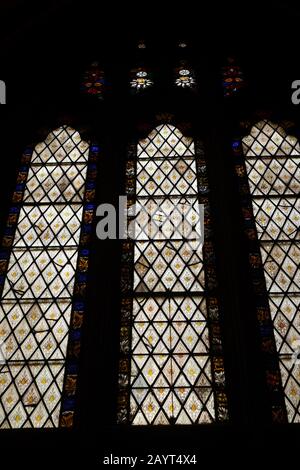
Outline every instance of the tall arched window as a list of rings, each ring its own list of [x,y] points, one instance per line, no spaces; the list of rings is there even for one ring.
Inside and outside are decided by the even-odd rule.
[[[219,308],[216,293],[217,288],[208,196],[209,191],[202,143],[183,136],[179,130],[169,123],[157,127],[144,139],[131,147],[127,164],[127,189],[129,212],[133,219],[135,234],[134,240],[124,242],[122,271],[121,354],[120,366],[119,423],[129,423],[135,425],[198,424],[224,420],[228,419],[223,359],[219,323]],[[201,207],[204,207],[204,228],[201,222]],[[202,230],[204,244],[198,240]]]
[[[243,208],[251,250],[250,261],[254,276],[258,315],[263,341],[263,350],[270,358],[266,360],[268,384],[273,393],[272,405],[275,419],[286,414],[289,422],[300,422],[300,355],[300,316],[299,312],[300,296],[300,248],[299,233],[300,211],[300,145],[296,138],[287,134],[282,127],[264,119],[252,127],[250,134],[242,139],[241,144],[235,141],[234,146],[238,155],[243,151],[245,162],[245,170],[242,164],[237,165],[237,172],[240,177],[244,204]],[[283,389],[286,409],[280,410],[280,398],[281,388]],[[275,347],[279,358],[279,370],[274,359]],[[254,243],[258,241],[260,253],[256,252]],[[259,277],[260,267],[262,267],[264,279]],[[249,190],[250,201],[246,197]],[[248,190],[246,184],[245,178],[249,184]]]
[[[45,141],[25,151],[6,231],[0,256],[0,349],[1,353],[0,374],[0,428],[50,428],[62,426],[72,426],[73,420],[80,345],[80,330],[83,316],[89,251],[87,246],[94,209],[92,202],[94,195],[95,164],[98,148],[82,140],[78,132],[66,125],[50,133]]]

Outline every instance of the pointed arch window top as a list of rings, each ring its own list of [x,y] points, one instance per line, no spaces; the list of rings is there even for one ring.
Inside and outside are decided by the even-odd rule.
[[[300,145],[296,137],[287,134],[285,130],[279,125],[267,120],[262,120],[254,125],[251,130],[249,135],[244,137],[242,140],[244,154],[246,157],[273,156],[300,155]]]
[[[31,162],[35,164],[56,163],[79,163],[81,162],[86,163],[88,159],[89,149],[89,144],[81,139],[79,132],[72,128],[65,125],[49,133],[44,142],[37,144],[33,152]]]
[[[137,155],[139,159],[148,158],[170,157],[189,156],[194,156],[194,143],[192,138],[186,137],[177,128],[170,124],[164,124],[157,127],[144,139],[139,142],[137,150]]]

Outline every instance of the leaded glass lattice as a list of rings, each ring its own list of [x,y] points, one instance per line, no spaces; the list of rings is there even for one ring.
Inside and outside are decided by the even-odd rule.
[[[73,422],[80,342],[80,330],[84,309],[84,298],[89,253],[87,247],[94,208],[92,202],[94,195],[95,164],[98,148],[83,141],[78,132],[66,125],[50,133],[44,142],[31,149],[26,150],[13,199],[14,205],[11,210],[0,256],[0,354],[0,428],[56,428],[60,426],[70,427]]]
[[[119,382],[120,388],[118,422],[140,425],[196,424],[228,420],[223,359],[219,323],[219,309],[216,294],[216,278],[211,233],[206,170],[202,144],[182,135],[180,131],[171,124],[157,126],[147,137],[131,147],[127,164],[127,193],[129,197],[128,209],[134,220],[134,205],[140,204],[147,208],[147,216],[139,218],[139,229],[134,240],[124,242],[122,267],[121,352]],[[205,231],[204,244],[191,243],[188,236],[192,230],[198,233]],[[205,229],[199,225],[199,203],[204,205]],[[184,214],[186,222],[183,229],[174,231],[174,227],[179,228]],[[189,207],[188,214],[183,213]]]
[[[254,216],[269,303],[269,307],[274,329],[276,347],[279,359],[282,386],[285,394],[285,403],[289,422],[300,422],[300,315],[299,311],[300,297],[300,243],[299,238],[300,216],[300,146],[298,141],[295,137],[287,135],[283,128],[269,121],[264,120],[253,126],[249,135],[243,138],[242,143],[247,173],[252,199],[252,208]]]

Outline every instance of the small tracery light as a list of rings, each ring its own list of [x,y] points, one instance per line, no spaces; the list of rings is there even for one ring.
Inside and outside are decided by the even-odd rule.
[[[139,71],[139,73],[138,71],[136,75],[139,77],[142,77],[143,78],[147,76],[148,75],[146,71]]]
[[[100,67],[98,62],[93,62],[90,67],[85,73],[81,86],[82,92],[87,95],[93,95],[99,98],[99,99],[103,99],[103,94],[106,88],[106,82],[103,70]]]
[[[153,85],[153,81],[149,78],[148,72],[144,70],[139,70],[135,73],[135,77],[131,80],[130,84],[132,88],[137,89],[135,90],[145,89]]]
[[[230,57],[227,60],[227,65],[223,67],[222,72],[222,83],[225,97],[229,97],[235,95],[239,91],[245,86],[245,81],[243,73],[239,65],[236,64],[234,58]]]
[[[192,73],[189,69],[184,68],[179,70],[177,78],[176,77],[175,82],[176,86],[184,88],[186,87],[190,88],[194,87],[195,83],[196,83]]]

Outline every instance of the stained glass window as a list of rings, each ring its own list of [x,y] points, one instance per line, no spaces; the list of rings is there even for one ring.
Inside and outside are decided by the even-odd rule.
[[[147,47],[145,42],[144,40],[140,40],[138,43],[138,46],[137,44],[138,49],[146,49],[146,47]]]
[[[153,81],[152,74],[144,67],[139,67],[135,69],[132,69],[130,75],[131,75],[130,84],[131,88],[135,90],[135,91],[144,90],[148,88],[153,86]]]
[[[184,63],[179,67],[175,70],[175,84],[177,87],[184,88],[195,88],[196,84],[196,81],[194,72],[188,65]]]
[[[235,59],[230,57],[229,57],[227,61],[228,63],[222,69],[222,81],[224,96],[229,97],[233,96],[240,90],[245,86],[245,82],[244,75],[240,66],[236,64]]]
[[[4,81],[0,80],[0,104],[6,104],[6,85]]]
[[[122,268],[121,351],[119,385],[120,384],[118,422],[140,425],[195,424],[223,421],[228,418],[223,359],[219,322],[219,307],[216,295],[216,277],[211,233],[206,170],[202,143],[183,136],[179,130],[169,123],[157,127],[147,137],[131,147],[127,164],[127,181],[128,209],[137,230],[135,240],[124,240]],[[191,227],[198,234],[204,229],[204,243],[192,243],[188,236]],[[136,223],[137,205],[146,208],[145,214]],[[205,229],[199,222],[200,203],[204,208]],[[189,222],[174,232],[174,227],[180,227],[183,219]]]
[[[105,90],[107,85],[105,78],[104,72],[100,66],[98,62],[94,61],[91,65],[85,72],[81,86],[81,90],[85,95],[94,96],[99,99],[103,99]]]
[[[185,41],[181,41],[178,43],[178,47],[182,49],[187,48],[187,43]]]
[[[296,138],[287,134],[282,127],[264,119],[252,127],[250,134],[242,139],[242,147],[245,158],[246,171],[251,199],[250,206],[243,208],[248,227],[247,233],[250,240],[257,238],[261,255],[252,251],[250,260],[255,272],[261,263],[263,269],[265,286],[260,287],[261,280],[256,276],[255,285],[260,295],[267,290],[267,302],[265,305],[263,299],[259,300],[259,319],[263,336],[263,343],[266,350],[272,353],[272,340],[270,333],[275,336],[275,346],[278,354],[282,388],[284,393],[288,422],[300,422],[300,315],[299,311],[300,297],[300,241],[299,237],[300,217],[300,145]],[[280,392],[280,378],[276,377],[276,365],[268,373],[269,385]],[[237,169],[239,176],[243,177],[243,167],[238,164]],[[274,410],[278,409],[278,398],[273,402]],[[254,225],[251,227],[251,211],[254,218]],[[268,328],[268,314],[272,322]],[[268,368],[272,360],[267,360]]]
[[[0,257],[0,428],[51,428],[72,426],[75,406],[75,394],[78,370],[78,356],[80,348],[80,331],[84,310],[84,300],[89,252],[87,247],[94,210],[92,202],[94,196],[95,162],[99,148],[82,140],[78,132],[66,125],[50,133],[45,141],[25,151],[6,231]]]

